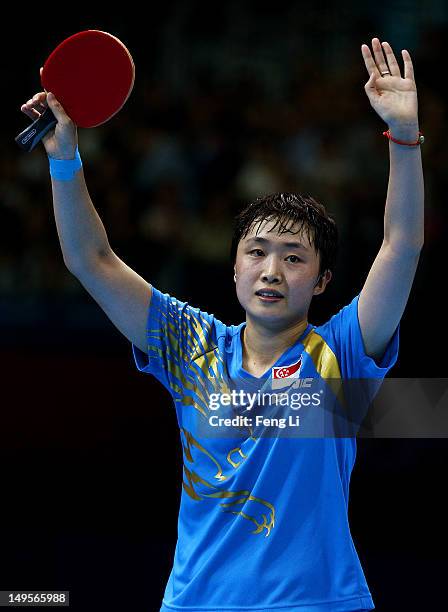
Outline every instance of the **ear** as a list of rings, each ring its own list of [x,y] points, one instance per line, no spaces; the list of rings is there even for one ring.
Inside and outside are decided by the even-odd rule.
[[[319,278],[318,281],[315,286],[313,293],[313,295],[318,295],[322,294],[325,290],[326,286],[330,281],[332,277],[332,273],[330,270],[326,270]]]
[[[234,265],[234,281],[235,283],[237,279],[236,270],[236,265]]]

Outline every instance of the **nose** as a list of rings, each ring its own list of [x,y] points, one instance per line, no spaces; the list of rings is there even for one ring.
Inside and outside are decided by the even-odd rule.
[[[281,282],[281,273],[276,258],[273,256],[269,257],[266,257],[265,262],[265,266],[261,278],[262,282],[271,283],[275,284]]]

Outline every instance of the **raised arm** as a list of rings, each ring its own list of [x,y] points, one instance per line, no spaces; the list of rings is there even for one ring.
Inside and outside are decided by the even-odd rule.
[[[151,289],[147,282],[125,264],[111,249],[104,226],[90,198],[81,167],[70,180],[60,180],[52,178],[53,205],[56,224],[64,261],[67,267],[93,297],[124,336],[146,353],[146,319],[150,301]],[[74,159],[77,145],[77,129],[60,104],[52,95],[40,92],[21,107],[22,112],[35,121],[48,103],[58,122],[56,128],[44,137],[43,144],[49,158],[63,160]]]
[[[389,141],[390,170],[384,219],[384,237],[382,245],[369,273],[359,298],[358,315],[366,353],[376,360],[381,358],[403,314],[411,289],[424,239],[424,187],[420,145],[407,146]],[[419,130],[417,95],[412,62],[409,52],[403,49],[404,77],[401,76],[400,68],[390,45],[386,42],[381,43],[377,37],[372,40],[373,57],[368,45],[362,45],[362,53],[369,77],[365,90],[372,106],[387,125],[393,138],[406,143],[417,143]]]

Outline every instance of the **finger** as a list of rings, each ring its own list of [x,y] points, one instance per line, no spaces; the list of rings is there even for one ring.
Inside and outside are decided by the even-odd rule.
[[[379,72],[375,62],[373,58],[369,47],[365,43],[361,47],[362,54],[369,77],[373,72],[378,79],[381,76]]]
[[[393,51],[389,43],[384,41],[381,44],[386,57],[390,72],[392,76],[396,76],[401,77],[400,68],[396,59]]]
[[[40,93],[34,95],[32,99],[34,104],[38,106],[46,108],[47,106],[47,96],[45,92],[38,92]]]
[[[34,96],[21,106],[21,110],[28,116],[33,119],[39,118],[41,113],[46,109],[46,95],[43,91]]]
[[[378,38],[372,38],[372,47],[376,64],[380,73],[381,74],[387,71],[391,72],[387,64],[383,51],[381,44]]]
[[[46,99],[46,95],[42,93],[38,93],[32,98],[30,103],[27,105],[40,114],[43,113],[46,109],[47,108]]]
[[[42,110],[44,111],[47,109],[48,105],[46,94],[43,98],[43,99],[38,100],[37,104],[37,108],[40,112]]]
[[[53,93],[49,92],[47,98],[48,105],[58,121],[65,121],[69,120],[69,118],[61,104],[56,98]]]
[[[31,119],[34,121],[40,117],[40,113],[36,110],[35,109],[30,107],[25,104],[21,106],[21,111]]]
[[[404,65],[404,77],[409,79],[414,80],[414,72],[412,60],[410,55],[408,51],[406,50],[402,50],[402,54]]]

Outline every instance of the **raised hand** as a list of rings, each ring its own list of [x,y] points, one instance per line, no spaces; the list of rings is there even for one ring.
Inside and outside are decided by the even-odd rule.
[[[361,49],[366,68],[369,74],[369,79],[365,85],[365,90],[371,105],[377,113],[388,125],[392,133],[398,136],[414,139],[418,131],[418,108],[417,93],[411,56],[407,50],[402,50],[402,57],[404,64],[404,77],[401,76],[401,71],[391,46],[386,42],[382,42],[377,38],[372,38],[373,55],[368,45],[362,44]]]
[[[77,127],[64,110],[62,106],[53,95],[49,95],[44,91],[36,94],[26,103],[21,106],[21,111],[35,122],[46,109],[48,105],[58,122],[53,130],[49,132],[43,137],[42,141],[48,156],[58,159],[74,159],[77,142]]]

